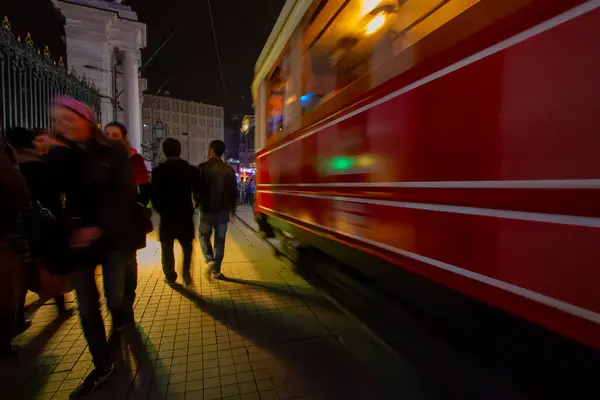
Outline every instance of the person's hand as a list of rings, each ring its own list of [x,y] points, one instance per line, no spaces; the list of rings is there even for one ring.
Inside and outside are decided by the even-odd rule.
[[[72,248],[77,249],[87,248],[101,236],[102,232],[100,228],[96,227],[87,227],[85,228],[81,228],[75,231],[75,233],[71,239],[70,244]]]

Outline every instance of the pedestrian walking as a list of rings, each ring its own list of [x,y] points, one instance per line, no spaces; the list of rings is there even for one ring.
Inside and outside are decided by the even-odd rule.
[[[16,330],[17,309],[22,298],[22,291],[25,286],[25,271],[31,258],[23,222],[23,215],[30,204],[30,201],[26,185],[19,173],[16,161],[9,145],[0,138],[0,360],[13,360],[17,354],[17,350],[11,342]]]
[[[109,342],[120,343],[120,333],[124,326],[123,294],[124,288],[124,266],[130,257],[134,232],[132,210],[135,203],[135,190],[133,176],[125,147],[108,140],[98,128],[94,112],[87,106],[71,98],[62,97],[55,100],[52,109],[52,115],[60,144],[49,152],[49,164],[55,176],[63,177],[59,184],[66,197],[65,213],[72,224],[72,234],[70,242],[78,266],[72,277],[77,296],[82,327],[95,368],[71,394],[70,399],[85,399],[114,376],[114,364],[110,352]],[[95,270],[98,264],[102,266],[104,293],[112,319],[112,331],[107,341],[99,301],[99,294],[95,278]]]
[[[251,179],[246,189],[247,193],[248,204],[253,208],[254,206],[255,191],[256,187],[255,186],[254,179]]]
[[[150,197],[151,189],[149,173],[145,165],[145,160],[136,150],[132,148],[128,140],[128,130],[123,124],[116,122],[112,122],[105,126],[104,131],[105,135],[111,140],[121,143],[127,149],[128,153],[129,162],[132,169],[136,188],[137,200],[137,205],[134,209],[135,237],[125,268],[124,309],[126,313],[126,322],[134,323],[134,313],[133,311],[136,294],[138,274],[137,251],[146,247],[146,236],[151,227],[151,222],[145,222],[143,221],[144,217],[143,213],[148,213],[147,217],[149,221],[150,217],[150,210],[146,208],[150,202]]]
[[[192,195],[198,182],[198,171],[186,161],[180,158],[181,152],[181,144],[177,139],[168,138],[162,143],[163,152],[167,160],[154,169],[152,175],[152,205],[160,217],[159,236],[162,252],[162,265],[166,283],[174,285],[178,276],[175,270],[174,245],[176,239],[183,249],[183,259],[182,272],[184,284],[192,285],[191,267],[194,232],[194,223],[193,218],[194,210]]]
[[[226,145],[220,139],[210,142],[208,161],[199,165],[199,186],[195,196],[201,212],[200,221],[200,241],[202,250],[207,266],[205,273],[207,279],[224,279],[221,269],[224,256],[226,235],[231,213],[235,212],[237,201],[237,193],[236,176],[234,170],[222,160]],[[214,248],[211,242],[211,237],[214,232]]]
[[[18,162],[19,170],[24,179],[32,199],[50,212],[57,221],[62,221],[63,207],[60,189],[51,174],[44,156],[50,149],[50,139],[47,133],[43,131],[32,131],[18,127],[7,131],[6,140],[13,146],[16,160]],[[17,330],[22,331],[32,324],[25,319],[25,313],[24,304],[28,288],[25,286],[17,317]],[[54,298],[60,317],[67,318],[72,315],[72,310],[66,310],[64,296],[60,295]],[[31,273],[27,280],[34,279]]]

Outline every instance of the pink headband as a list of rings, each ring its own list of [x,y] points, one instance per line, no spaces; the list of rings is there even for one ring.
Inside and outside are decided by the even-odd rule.
[[[96,124],[97,119],[95,114],[93,110],[85,104],[74,99],[70,97],[64,96],[60,96],[53,100],[53,105],[57,106],[61,106],[70,109],[91,123]]]

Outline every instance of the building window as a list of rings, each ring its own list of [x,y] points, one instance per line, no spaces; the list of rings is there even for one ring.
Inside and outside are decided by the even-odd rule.
[[[170,113],[164,113],[164,121],[166,122],[170,122]]]
[[[154,99],[153,101],[152,99],[152,107],[153,109],[157,109],[159,108],[159,104],[158,100]]]
[[[197,126],[197,119],[196,117],[192,117],[191,120],[191,124],[195,126],[196,124]]]
[[[187,132],[183,132],[182,135],[184,136],[188,136],[188,133]]]
[[[170,102],[167,100],[163,100],[163,109],[167,111],[171,110],[170,109]]]
[[[208,125],[209,127],[213,127],[213,120],[211,119],[208,120]]]
[[[187,103],[183,103],[182,106],[182,112],[184,113],[188,113],[188,107]]]
[[[200,114],[201,116],[205,116],[206,115],[206,111],[205,106],[201,105],[200,108]]]
[[[160,112],[156,111],[154,113],[154,121],[157,121],[161,119],[160,114]]]
[[[219,108],[215,110],[215,115],[217,118],[221,118],[222,114],[221,109]]]
[[[188,117],[187,115],[183,115],[182,118],[182,123],[184,124],[188,124]]]
[[[219,127],[217,128],[221,127],[221,121],[222,120],[219,119],[215,120],[215,127]]]
[[[212,107],[208,107],[208,117],[213,117],[214,115],[214,111]]]
[[[200,126],[206,126],[206,120],[204,118],[200,118]]]
[[[144,109],[143,112],[143,118],[148,119],[152,118],[151,117],[151,113],[149,109]]]
[[[179,112],[179,106],[178,102],[173,102],[173,111],[175,112]]]
[[[179,119],[179,114],[175,114],[174,112],[172,120],[175,123],[179,123],[180,117]]]

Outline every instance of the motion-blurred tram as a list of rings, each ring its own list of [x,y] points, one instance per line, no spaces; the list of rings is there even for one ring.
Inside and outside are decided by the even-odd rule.
[[[600,350],[600,4],[600,0],[288,0],[257,62],[253,91],[256,109],[257,189],[255,213],[263,231],[279,230],[341,261],[424,310],[435,309],[440,318],[480,318],[463,310],[468,299],[574,342]]]

